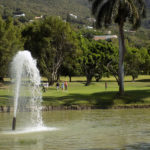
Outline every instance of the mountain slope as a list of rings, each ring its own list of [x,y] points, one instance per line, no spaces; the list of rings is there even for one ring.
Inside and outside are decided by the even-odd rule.
[[[1,14],[5,12],[3,11],[9,11],[10,14],[14,12],[15,10],[19,8],[28,16],[46,15],[54,15],[61,16],[65,18],[67,15],[67,13],[72,13],[76,15],[81,17],[82,18],[88,16],[90,16],[90,10],[88,7],[88,0],[0,0],[1,10]]]
[[[88,0],[0,0],[0,14],[4,16],[13,16],[14,13],[18,10],[26,14],[26,18],[29,19],[33,19],[35,16],[46,15],[60,16],[64,18],[65,19],[67,18],[67,14],[70,13],[71,13],[77,16],[79,20],[83,20],[86,18],[91,16],[91,14],[90,5]],[[145,0],[147,8],[147,17],[144,21],[144,27],[150,28],[150,0]]]

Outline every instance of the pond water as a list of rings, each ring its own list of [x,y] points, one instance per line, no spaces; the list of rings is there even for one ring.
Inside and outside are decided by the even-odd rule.
[[[13,132],[11,130],[12,114],[6,113],[0,113],[0,150],[150,150],[150,109],[130,109],[126,110],[99,110],[77,111],[57,111],[43,112],[43,121],[46,127],[41,131],[25,132],[27,131],[22,129],[29,128],[28,121],[28,113],[19,113],[17,120],[17,131]]]

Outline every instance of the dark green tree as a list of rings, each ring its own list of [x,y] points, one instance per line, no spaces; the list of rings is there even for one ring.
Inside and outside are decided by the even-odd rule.
[[[18,50],[22,49],[23,45],[23,42],[21,40],[21,34],[20,29],[13,25],[13,19],[8,17],[5,21],[0,18],[0,75],[1,79],[7,75],[8,75],[9,69],[9,64],[13,56]]]
[[[138,49],[134,47],[127,47],[127,50],[125,58],[125,71],[127,75],[131,75],[134,82],[135,78],[137,78],[140,72],[140,66],[144,63],[144,59],[143,59],[139,49]]]
[[[142,63],[140,65],[140,73],[143,74],[150,75],[150,53],[149,49],[143,48],[142,47],[139,51],[142,61]]]
[[[112,58],[110,57],[113,56],[114,50],[114,49],[111,43],[104,41],[93,41],[95,40],[89,41],[88,39],[82,38],[81,40],[82,44],[81,48],[83,51],[83,53],[81,57],[80,56],[80,61],[82,68],[83,71],[85,75],[87,80],[86,85],[89,85],[93,77],[96,76],[97,81],[98,80],[103,76],[106,71],[107,73],[107,67],[106,69],[107,64],[111,61]]]
[[[127,21],[131,24],[133,28],[136,28],[140,26],[142,17],[145,17],[145,1],[143,0],[88,0],[92,2],[92,14],[96,17],[96,21],[97,27],[101,27],[103,26],[107,27],[111,24],[113,23],[117,23],[118,24],[119,34],[119,94],[122,95],[124,94],[124,58],[125,52],[124,33],[124,26]]]
[[[76,50],[74,33],[70,27],[68,23],[63,22],[62,19],[53,17],[50,17],[46,18],[42,21],[35,22],[32,24],[26,27],[22,33],[23,37],[25,37],[25,49],[29,49],[32,53],[35,58],[37,58],[37,62],[40,69],[42,75],[46,77],[47,77],[49,84],[52,85],[57,78],[57,74],[60,67],[65,59],[66,58],[74,53]]]
[[[72,77],[75,76],[76,76],[80,75],[80,71],[81,69],[80,65],[77,60],[79,59],[75,58],[73,59],[69,59],[65,60],[63,64],[60,69],[60,74],[64,76],[69,76],[69,82],[73,81],[72,80]]]
[[[80,65],[78,60],[79,60],[80,55],[82,54],[80,49],[78,47],[76,51],[77,52],[75,52],[71,55],[70,55],[64,59],[66,60],[63,61],[63,63],[59,71],[60,71],[60,74],[64,76],[69,76],[69,80],[71,83],[72,76],[76,76],[80,75],[81,71],[81,65]],[[78,44],[78,41],[77,42]]]

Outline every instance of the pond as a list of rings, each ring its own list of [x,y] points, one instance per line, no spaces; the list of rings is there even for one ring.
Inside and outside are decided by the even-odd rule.
[[[0,150],[150,150],[150,109],[128,109],[126,110],[101,110],[67,111],[57,111],[43,112],[43,121],[45,125],[49,130],[44,131],[28,132],[12,132],[11,130],[12,114],[6,113],[0,113]],[[18,130],[27,126],[28,126],[28,113],[19,113],[17,120],[17,128]]]

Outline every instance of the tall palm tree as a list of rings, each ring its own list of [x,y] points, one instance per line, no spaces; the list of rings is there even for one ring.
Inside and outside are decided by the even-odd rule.
[[[123,95],[124,93],[124,56],[125,52],[124,33],[124,26],[125,22],[129,22],[132,26],[135,29],[139,27],[141,23],[141,19],[145,17],[146,12],[144,11],[146,10],[145,5],[145,0],[89,0],[92,4],[92,14],[94,15],[96,19],[96,23],[97,27],[101,27],[104,26],[106,27],[113,23],[117,23],[118,24],[119,32],[119,72],[119,91],[120,95]]]

